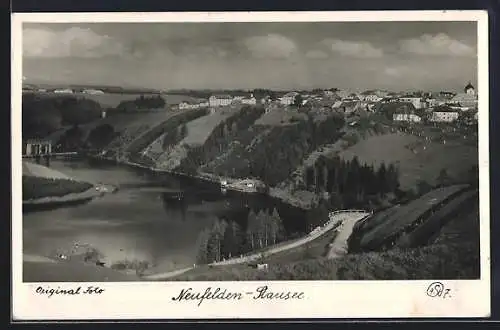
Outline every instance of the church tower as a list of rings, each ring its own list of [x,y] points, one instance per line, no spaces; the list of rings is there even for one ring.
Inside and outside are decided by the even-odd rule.
[[[471,83],[469,82],[465,88],[464,87],[464,92],[469,95],[475,95],[475,90]]]

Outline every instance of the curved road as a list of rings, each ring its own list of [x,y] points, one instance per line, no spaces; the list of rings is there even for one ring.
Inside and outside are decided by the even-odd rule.
[[[339,233],[335,239],[328,254],[328,258],[334,258],[347,253],[347,240],[351,234],[354,224],[372,214],[361,210],[343,210],[330,213],[328,222],[318,230],[313,231],[303,238],[293,242],[273,248],[261,253],[257,253],[239,258],[235,258],[210,264],[210,266],[219,266],[240,264],[253,261],[260,259],[263,253],[267,256],[301,246],[318,238],[334,228],[339,221],[343,221],[337,229]],[[186,268],[164,273],[155,274],[143,276],[142,279],[149,280],[161,280],[177,276],[195,268],[194,266]]]

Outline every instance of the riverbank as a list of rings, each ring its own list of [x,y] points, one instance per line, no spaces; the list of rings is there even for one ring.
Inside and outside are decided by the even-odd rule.
[[[127,281],[140,281],[138,277],[132,274],[127,274],[108,268],[81,262],[61,261],[39,256],[29,255],[23,255],[23,282],[99,282],[110,281],[114,282]]]
[[[23,211],[30,211],[47,208],[49,209],[66,205],[73,205],[87,202],[108,192],[114,190],[112,186],[97,185],[87,182],[76,180],[58,171],[39,165],[26,162],[23,165],[22,189]]]
[[[281,202],[305,211],[312,209],[319,202],[319,197],[313,193],[308,191],[300,191],[292,192],[291,190],[282,188],[274,187],[269,188],[266,192],[257,192],[253,190],[237,189],[236,185],[232,184],[245,179],[238,179],[226,177],[222,177],[209,173],[203,172],[194,174],[190,174],[177,171],[162,169],[136,163],[127,160],[123,160],[97,155],[93,155],[88,158],[98,161],[103,161],[130,166],[131,167],[150,171],[156,173],[163,173],[197,180],[209,183],[220,184],[222,180],[227,182],[226,189],[248,194],[264,194]]]

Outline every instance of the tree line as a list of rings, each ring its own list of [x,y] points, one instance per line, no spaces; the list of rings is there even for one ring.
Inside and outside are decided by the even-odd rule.
[[[262,210],[256,213],[252,210],[249,212],[245,230],[236,221],[228,221],[224,219],[219,219],[215,221],[212,227],[204,229],[199,235],[197,243],[197,263],[202,264],[207,264],[238,256],[259,249],[276,244],[286,239],[286,232],[282,221],[276,209],[271,213]]]
[[[345,160],[338,157],[329,159],[321,155],[313,166],[306,168],[303,180],[304,186],[299,188],[329,193],[334,207],[353,207],[366,205],[367,202],[380,198],[389,193],[396,193],[399,188],[399,171],[393,163],[387,165],[383,162],[377,169],[375,166],[366,164],[361,165],[356,155],[352,160]]]
[[[140,110],[157,109],[165,107],[166,103],[165,99],[161,95],[157,95],[147,96],[142,95],[137,98],[133,100],[126,100],[119,103],[116,109],[121,112],[132,112]]]

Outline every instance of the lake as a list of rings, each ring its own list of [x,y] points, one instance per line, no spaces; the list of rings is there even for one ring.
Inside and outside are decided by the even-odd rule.
[[[123,260],[136,260],[149,262],[158,271],[169,271],[193,265],[197,250],[196,242],[200,232],[220,217],[239,222],[244,228],[250,208],[256,210],[277,208],[288,232],[304,232],[306,227],[304,212],[264,196],[235,193],[222,194],[218,185],[198,182],[192,179],[182,179],[171,175],[155,174],[142,170],[111,164],[97,164],[86,161],[52,161],[50,167],[74,178],[93,183],[101,183],[122,186],[116,193],[110,193],[82,205],[60,208],[52,210],[24,213],[23,218],[23,248],[25,254],[43,256],[53,256],[56,251],[68,251],[76,244],[83,245],[87,244],[98,250],[103,256],[102,260],[108,266]],[[184,199],[175,198],[175,192],[183,192]]]

